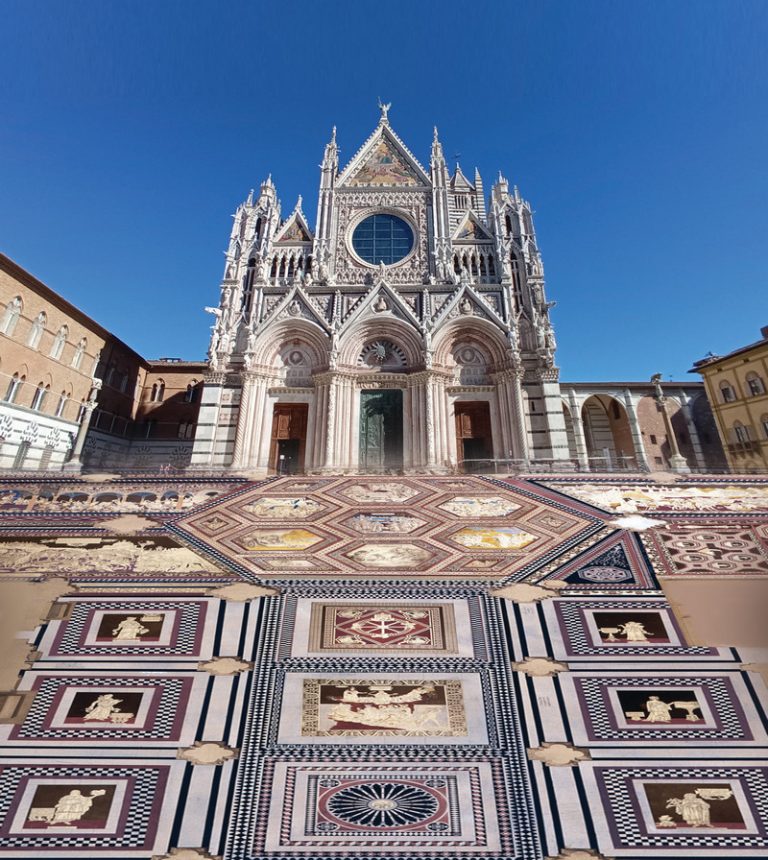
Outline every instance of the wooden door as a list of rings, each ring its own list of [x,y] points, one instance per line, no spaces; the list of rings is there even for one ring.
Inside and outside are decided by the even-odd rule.
[[[303,471],[304,465],[308,409],[308,404],[283,404],[277,403],[274,408],[272,428],[269,466],[270,470],[282,474],[295,474]]]
[[[493,451],[490,415],[490,404],[484,401],[471,401],[455,403],[455,414],[458,464],[470,471],[483,470],[489,466]]]

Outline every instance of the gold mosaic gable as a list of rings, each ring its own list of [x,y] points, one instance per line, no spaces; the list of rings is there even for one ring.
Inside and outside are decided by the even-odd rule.
[[[373,148],[358,171],[348,182],[348,186],[383,187],[410,186],[420,185],[419,180],[415,172],[405,159],[386,138],[382,137]]]
[[[292,223],[289,224],[281,236],[280,236],[278,241],[283,242],[309,242],[311,239],[301,224],[298,219],[294,219]]]

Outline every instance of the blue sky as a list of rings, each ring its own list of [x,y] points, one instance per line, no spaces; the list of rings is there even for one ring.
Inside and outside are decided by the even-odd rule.
[[[478,166],[488,187],[500,169],[533,202],[558,341],[563,380],[644,380],[656,371],[678,379],[707,351],[724,352],[757,339],[768,318],[768,3],[737,0],[657,2],[400,2],[119,2],[2,0],[4,47],[0,60],[0,249],[148,357],[204,357],[210,319],[201,309],[216,302],[231,214],[250,189],[271,172],[287,215],[300,192],[314,224],[320,158],[332,125],[337,125],[342,162],[350,158],[378,121],[377,97],[393,102],[390,123],[423,164],[428,161],[433,124],[438,126],[447,156],[459,153],[465,173]]]

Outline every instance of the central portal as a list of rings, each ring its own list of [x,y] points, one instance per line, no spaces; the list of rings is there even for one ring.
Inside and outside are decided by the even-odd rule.
[[[374,472],[401,468],[403,463],[403,393],[399,388],[386,390],[362,390],[360,396],[360,470]]]

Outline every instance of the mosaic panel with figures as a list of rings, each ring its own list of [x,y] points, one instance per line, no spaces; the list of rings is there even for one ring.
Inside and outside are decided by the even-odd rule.
[[[765,766],[746,765],[736,766],[721,762],[719,766],[690,766],[648,762],[642,766],[598,765],[585,769],[585,781],[601,801],[603,813],[601,850],[608,852],[619,850],[623,852],[655,849],[655,857],[665,851],[676,857],[678,851],[723,851],[718,856],[729,856],[729,851],[764,849],[767,835],[768,771]]]
[[[651,483],[640,481],[630,483],[619,481],[585,481],[578,479],[564,480],[544,480],[541,484],[606,511],[623,514],[698,512],[709,514],[732,513],[768,512],[768,483],[761,481],[705,480],[668,484]]]

